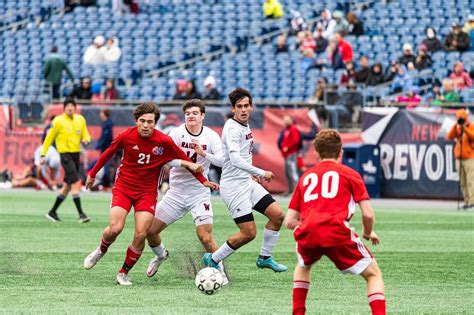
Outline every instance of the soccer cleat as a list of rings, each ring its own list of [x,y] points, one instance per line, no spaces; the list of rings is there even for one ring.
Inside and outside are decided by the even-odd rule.
[[[84,214],[80,214],[79,219],[79,223],[85,223],[90,222],[90,219]]]
[[[205,267],[210,267],[218,269],[218,264],[212,260],[212,253],[205,253],[202,257],[202,261]]]
[[[270,256],[270,257],[266,259],[258,258],[257,259],[256,263],[257,267],[263,269],[263,268],[267,268],[271,269],[275,272],[283,272],[287,271],[287,267],[283,265],[278,263]]]
[[[124,273],[118,273],[116,277],[116,280],[119,285],[126,286],[131,286],[132,284],[132,283],[129,278],[128,274]]]
[[[148,277],[153,277],[156,273],[157,272],[160,265],[169,257],[169,253],[168,250],[165,250],[165,255],[162,257],[155,256],[150,262],[146,273]]]
[[[57,212],[53,212],[51,211],[46,214],[45,213],[46,218],[53,222],[59,222],[61,221],[57,214],[55,213]]]
[[[92,252],[85,258],[84,263],[83,265],[85,269],[90,269],[94,267],[97,263],[104,255],[100,250],[100,247],[97,248],[97,249]]]
[[[222,285],[224,286],[230,283],[229,282],[229,281],[227,276],[224,270],[219,270],[221,274],[223,280]]]

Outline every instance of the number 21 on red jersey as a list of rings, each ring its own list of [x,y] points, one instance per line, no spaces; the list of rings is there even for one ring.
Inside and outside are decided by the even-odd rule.
[[[339,174],[334,171],[328,171],[322,175],[322,179],[321,183],[319,183],[319,176],[315,173],[310,173],[305,176],[303,180],[303,187],[307,187],[304,193],[304,199],[303,197],[305,203],[311,201],[318,199],[320,195],[316,191],[319,184],[321,185],[321,197],[329,199],[335,198],[338,192],[339,186]]]

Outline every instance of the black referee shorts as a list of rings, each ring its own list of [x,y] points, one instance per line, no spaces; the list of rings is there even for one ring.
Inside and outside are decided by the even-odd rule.
[[[65,173],[64,178],[64,182],[68,184],[72,184],[78,181],[79,179],[79,169],[80,157],[80,153],[61,153],[60,156],[61,164],[63,168]]]

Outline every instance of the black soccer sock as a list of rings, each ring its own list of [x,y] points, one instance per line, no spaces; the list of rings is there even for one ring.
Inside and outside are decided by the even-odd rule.
[[[271,257],[269,256],[267,256],[259,255],[259,258],[266,260],[267,259]]]
[[[58,208],[65,199],[67,197],[61,194],[60,193],[57,197],[55,202],[51,210],[49,211],[52,212],[56,212]]]
[[[83,215],[84,214],[82,210],[80,196],[78,195],[73,195],[73,200],[76,206],[77,210],[79,214],[79,215]]]

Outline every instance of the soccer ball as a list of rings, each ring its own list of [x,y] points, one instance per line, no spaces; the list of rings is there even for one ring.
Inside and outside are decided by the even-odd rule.
[[[202,268],[198,273],[195,278],[195,284],[198,289],[203,293],[207,295],[212,295],[216,293],[222,286],[223,280],[222,276],[219,270],[211,267]]]

